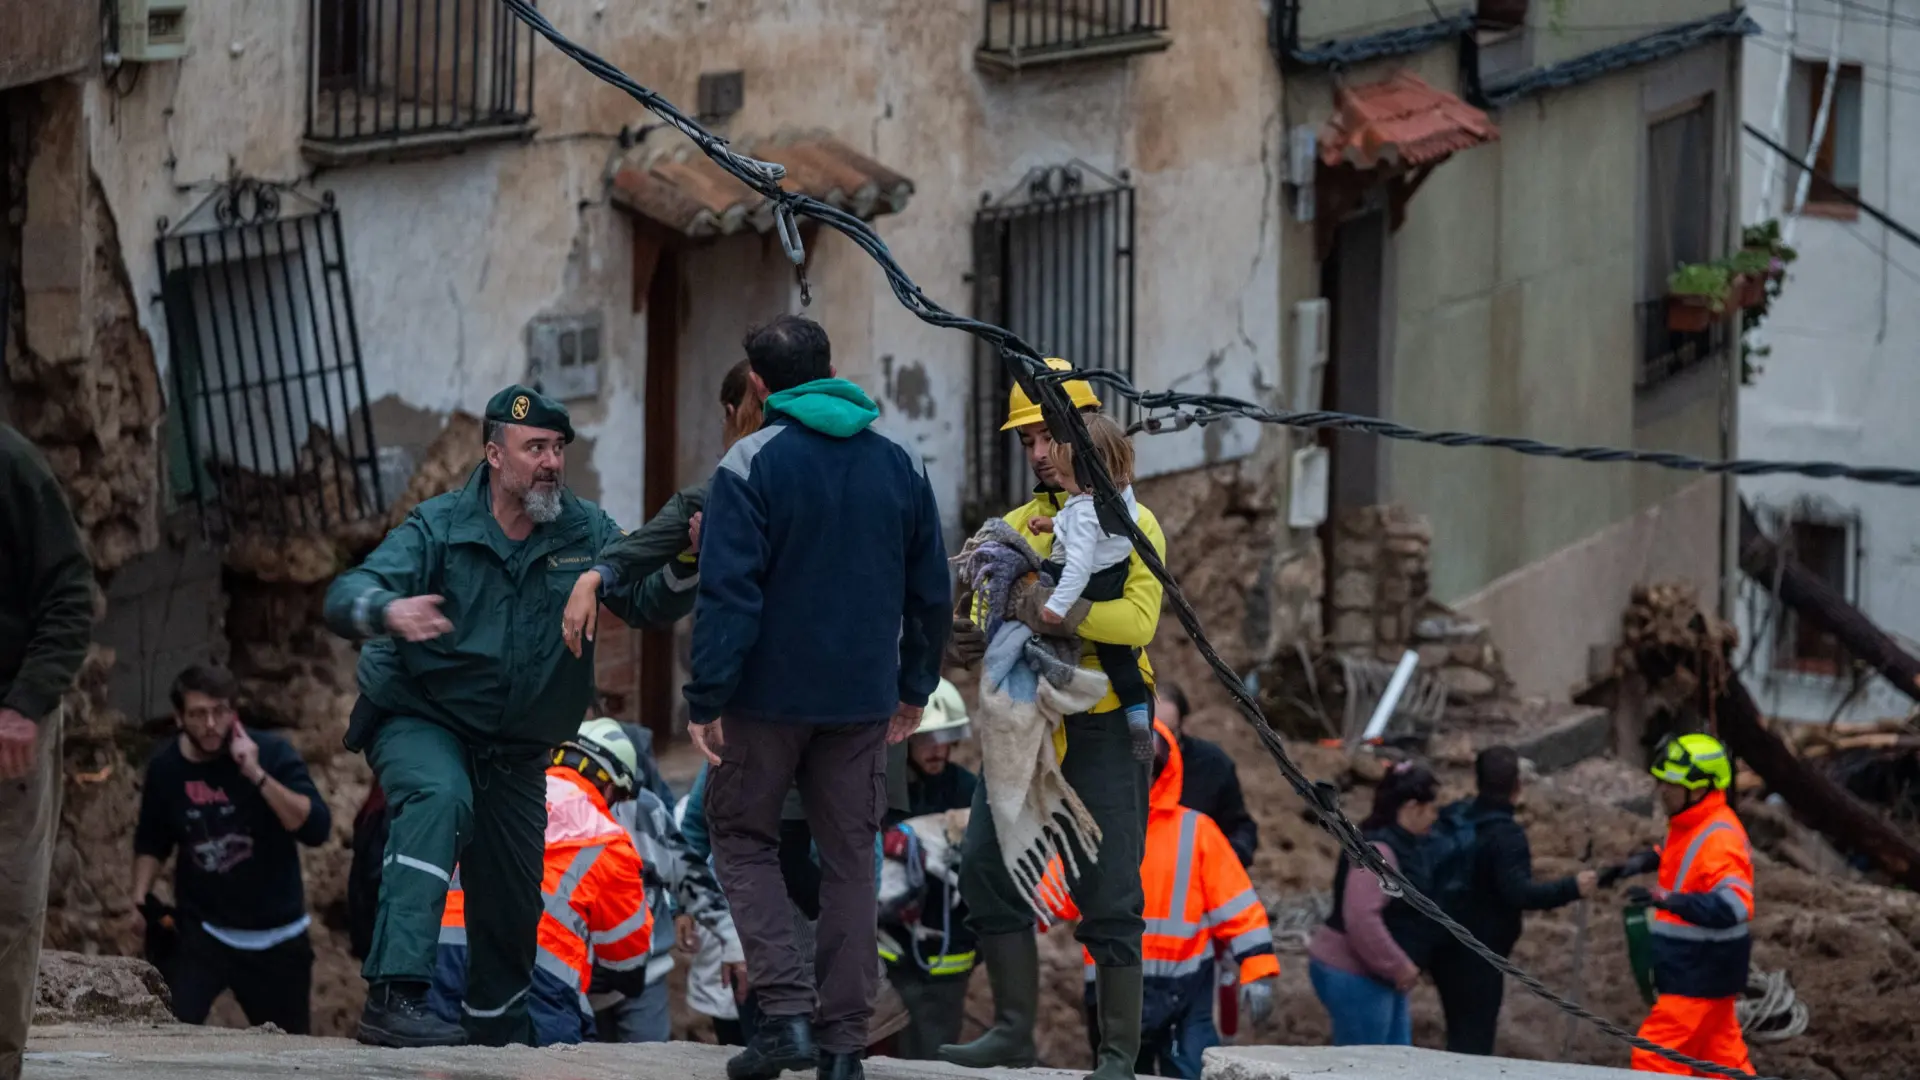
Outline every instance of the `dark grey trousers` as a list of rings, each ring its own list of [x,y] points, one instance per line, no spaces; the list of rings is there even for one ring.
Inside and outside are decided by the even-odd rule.
[[[857,1053],[864,1050],[878,972],[876,945],[875,841],[887,803],[885,722],[835,726],[804,726],[724,719],[721,764],[710,776],[705,801],[719,877],[729,900],[760,1009],[768,1017],[813,1016],[816,1045],[824,1052]],[[779,860],[781,810],[789,789],[796,782],[821,864],[820,905],[812,979],[796,938],[792,909]]]

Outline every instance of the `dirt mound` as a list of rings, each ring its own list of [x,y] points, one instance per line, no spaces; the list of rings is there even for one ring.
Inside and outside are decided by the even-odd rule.
[[[40,956],[38,985],[33,1021],[36,1026],[89,1022],[130,1023],[168,1023],[172,1021],[167,984],[156,969],[141,959],[119,956],[92,956],[46,949]]]

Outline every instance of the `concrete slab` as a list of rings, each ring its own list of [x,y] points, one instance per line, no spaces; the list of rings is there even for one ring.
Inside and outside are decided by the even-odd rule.
[[[169,1025],[150,1027],[36,1027],[28,1040],[24,1080],[207,1080],[280,1077],[408,1080],[725,1080],[724,1064],[733,1049],[684,1042],[636,1046],[594,1045],[571,1047],[489,1049],[385,1050],[363,1047],[346,1040],[309,1038],[259,1032]],[[1068,1080],[1081,1074],[1047,1070],[975,1072],[935,1063],[877,1059],[866,1063],[871,1080]],[[788,1074],[798,1080],[811,1073]]]
[[[1260,1047],[1221,1047],[1205,1052],[1204,1080],[1433,1080],[1626,1080],[1641,1075],[1618,1069],[1493,1057],[1468,1056],[1412,1047],[1322,1047],[1268,1046]]]

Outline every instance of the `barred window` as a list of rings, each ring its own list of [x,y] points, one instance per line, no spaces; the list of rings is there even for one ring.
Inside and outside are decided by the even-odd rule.
[[[1168,0],[984,0],[985,25],[978,55],[987,65],[1015,71],[1025,67],[1105,56],[1121,56],[1161,50],[1168,46]]]
[[[311,17],[306,152],[321,162],[340,162],[375,152],[520,136],[531,129],[535,35],[496,0],[310,0]]]
[[[1065,358],[1081,369],[1109,369],[1132,378],[1134,367],[1134,197],[1126,172],[1111,178],[1080,162],[1032,170],[1006,198],[982,206],[974,226],[974,307],[978,317],[1010,329],[1046,355]],[[1023,502],[1034,481],[1014,432],[1001,432],[1014,379],[1002,359],[987,346],[976,346],[969,463],[973,486],[964,515],[969,526]],[[1110,400],[1107,412],[1125,420],[1131,413],[1118,400]]]
[[[240,532],[279,534],[316,531],[372,516],[384,506],[337,206],[329,194],[318,202],[257,182],[241,181],[222,189],[173,229],[163,221],[158,249],[170,349],[171,398],[168,425],[172,491],[198,505],[208,537],[219,541]],[[282,215],[282,201],[299,204],[300,214]]]

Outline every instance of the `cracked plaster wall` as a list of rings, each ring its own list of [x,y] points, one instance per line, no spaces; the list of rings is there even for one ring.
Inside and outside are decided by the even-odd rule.
[[[969,306],[970,229],[980,196],[1007,192],[1030,167],[1081,159],[1106,172],[1130,169],[1137,190],[1136,373],[1139,383],[1255,396],[1278,381],[1278,84],[1258,5],[1237,0],[1191,0],[1171,6],[1173,47],[1164,53],[1008,77],[975,69],[979,12],[972,6],[894,2],[719,0],[667,7],[571,3],[550,6],[560,28],[679,102],[691,104],[701,71],[744,69],[746,107],[718,127],[732,138],[819,127],[914,179],[917,190],[906,212],[878,223],[896,254],[931,295],[958,311]],[[155,287],[155,219],[184,215],[215,181],[234,172],[335,192],[342,211],[370,394],[426,416],[479,407],[493,390],[525,373],[525,323],[539,313],[600,310],[607,323],[600,400],[575,406],[584,444],[570,468],[624,522],[640,517],[645,319],[630,312],[630,223],[605,204],[603,177],[616,147],[605,136],[648,119],[637,105],[542,44],[535,67],[537,135],[532,145],[498,144],[424,162],[351,166],[315,177],[300,153],[307,62],[304,6],[215,0],[197,6],[192,55],[182,63],[152,65],[125,98],[96,83],[89,97],[94,166],[118,218],[123,250],[162,364],[168,352]],[[963,489],[972,343],[961,334],[922,326],[901,310],[866,257],[836,236],[815,242],[813,315],[830,329],[842,371],[882,397],[889,422],[922,447],[952,521]],[[1247,454],[1260,434],[1246,425],[1158,438],[1141,447],[1144,473],[1166,472]],[[721,371],[736,358],[739,328],[702,334],[697,362]],[[424,423],[379,433],[389,442],[422,447],[435,433]],[[682,423],[684,458],[707,448],[686,433],[707,422]],[[729,283],[692,281],[696,305]],[[882,358],[898,373],[889,396]],[[648,148],[681,137],[656,131]]]

